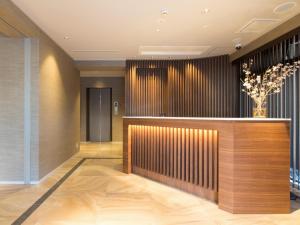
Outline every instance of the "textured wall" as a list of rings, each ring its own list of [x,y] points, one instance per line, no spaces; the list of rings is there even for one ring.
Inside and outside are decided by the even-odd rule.
[[[3,181],[22,181],[24,175],[23,171],[24,167],[23,161],[24,151],[24,123],[23,125],[24,110],[24,47],[22,39],[14,39],[0,38],[0,117],[0,180]]]
[[[31,180],[35,181],[39,179],[39,122],[39,84],[40,75],[39,72],[39,41],[36,39],[30,39],[31,46],[30,55],[30,69],[31,73],[30,80],[30,132],[31,135],[30,140],[30,152],[31,168],[30,172]]]
[[[131,61],[126,61],[126,115],[137,116],[157,116],[162,112],[167,116],[230,117],[234,117],[238,115],[239,83],[235,67],[230,63],[228,55],[216,57],[190,60],[165,60],[155,61],[151,60]]]
[[[26,37],[32,39],[31,60],[31,140],[31,180],[36,181],[54,169],[71,156],[78,151],[78,145],[80,141],[80,81],[79,72],[75,67],[73,60],[39,28],[19,9],[10,1],[5,0],[0,3],[0,19],[10,28],[10,32],[3,32],[3,26],[0,26],[0,32],[10,37]],[[24,59],[24,52],[16,52],[17,49],[22,50],[15,42],[10,50],[9,43],[3,43],[4,47],[1,46],[0,55],[1,59],[0,66],[1,80],[0,101],[0,122],[0,139],[5,136],[7,145],[0,146],[0,170],[2,164],[5,164],[6,158],[13,157],[15,153],[9,149],[20,152],[16,160],[23,156],[24,146],[18,143],[24,143],[24,132],[20,130],[24,127],[24,121],[20,109],[24,107],[23,91],[24,87],[24,68],[19,67]],[[22,158],[22,162],[8,164],[10,167],[23,174],[24,167]],[[23,123],[17,128],[13,127],[20,123]],[[12,177],[6,170],[7,177]],[[19,75],[15,70],[19,69]],[[10,101],[6,100],[9,95]],[[18,150],[22,148],[22,153]],[[13,75],[8,76],[9,72]],[[7,77],[1,74],[7,74]]]
[[[119,115],[114,115],[112,108],[112,141],[118,142],[123,141],[123,121],[122,117],[124,114],[125,107],[124,102],[124,95],[125,93],[124,88],[125,86],[123,77],[115,77],[111,78],[105,77],[98,78],[94,77],[92,78],[81,78],[81,116],[80,120],[81,126],[81,141],[86,141],[86,111],[87,107],[86,102],[86,98],[87,88],[112,88],[112,102],[117,101],[119,102]]]
[[[44,38],[40,40],[40,97],[39,140],[39,176],[42,177],[54,169],[80,149],[78,147],[80,140],[80,81],[79,72],[74,66],[73,62],[65,53],[49,40]]]

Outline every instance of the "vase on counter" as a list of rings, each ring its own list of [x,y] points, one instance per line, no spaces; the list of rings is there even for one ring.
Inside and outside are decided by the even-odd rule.
[[[253,113],[253,117],[256,118],[267,118],[267,112],[266,101],[254,101]]]

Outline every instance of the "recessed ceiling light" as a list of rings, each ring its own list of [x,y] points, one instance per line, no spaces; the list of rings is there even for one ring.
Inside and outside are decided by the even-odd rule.
[[[160,32],[160,29],[158,28],[157,27],[156,32]]]
[[[204,52],[208,50],[211,47],[209,46],[140,46],[139,51],[140,55],[147,56],[196,56],[200,55]]]
[[[161,11],[161,15],[166,16],[168,15],[168,10],[166,9],[162,9]]]
[[[65,40],[69,40],[71,38],[69,36],[65,36],[64,38]]]
[[[297,5],[296,2],[287,2],[280,4],[274,8],[273,12],[278,14],[287,12],[288,11],[295,7]]]
[[[202,14],[206,14],[210,12],[211,11],[207,8],[205,8],[202,10],[201,11]]]

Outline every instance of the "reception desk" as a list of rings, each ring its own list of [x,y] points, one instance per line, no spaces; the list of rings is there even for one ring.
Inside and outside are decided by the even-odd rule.
[[[197,195],[217,203],[221,209],[234,213],[288,213],[290,209],[289,182],[290,154],[289,119],[264,119],[242,118],[205,118],[161,117],[124,117],[124,172],[137,174]]]

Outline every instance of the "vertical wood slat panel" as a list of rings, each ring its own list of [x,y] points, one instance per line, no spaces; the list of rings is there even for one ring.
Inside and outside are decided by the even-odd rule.
[[[170,173],[169,173],[171,165],[171,159],[170,161],[171,156],[170,141],[170,137],[169,135],[170,129],[169,127],[164,129],[167,129],[165,130],[166,134],[165,138],[166,142],[165,148],[167,152],[166,156],[165,165],[165,174],[166,176],[170,176]]]
[[[238,86],[239,80],[231,63],[228,56],[218,56],[213,58],[186,60],[164,60],[160,61],[146,60],[130,60],[126,62],[126,75],[125,77],[127,84],[125,92],[126,104],[126,116],[159,116],[162,112],[167,116],[184,116],[188,117],[192,116],[199,117],[238,117],[238,102],[239,91],[232,87]]]
[[[131,141],[132,149],[136,149],[135,144],[136,144],[135,137],[135,130],[136,130],[134,125],[130,126],[132,127],[131,130]],[[132,164],[136,165],[137,164],[136,161],[136,151],[133,151],[132,154]]]
[[[189,144],[189,130],[187,127],[185,130],[185,148],[184,152],[185,154],[185,158],[184,163],[185,161],[185,171],[184,169],[185,176],[185,180],[186,182],[190,182],[189,169],[190,164],[189,166],[190,159],[189,161],[190,153],[190,149],[191,151]]]
[[[189,146],[190,150],[189,159],[189,182],[194,183],[195,183],[194,180],[194,168],[196,168],[195,165],[194,160],[195,162],[194,145],[194,135],[193,137],[195,130],[193,129],[189,129]]]
[[[208,185],[209,189],[213,189],[213,163],[212,165],[213,159],[213,147],[212,132],[210,129],[208,132],[208,172],[209,170],[208,177]]]
[[[180,157],[181,161],[181,180],[185,180],[185,158],[186,154],[185,147],[185,128],[181,128],[181,159]]]
[[[206,188],[208,188],[208,141],[207,130],[204,130],[203,139],[203,151],[204,166],[203,170],[204,186]]]
[[[159,127],[159,173],[162,174],[163,174],[163,128],[161,127]]]
[[[218,147],[219,149],[218,140],[219,140],[218,136],[218,132],[214,131],[212,132],[214,132],[213,137],[213,145],[214,143],[213,154],[214,154],[213,159],[214,162],[218,162],[219,158],[218,157]],[[213,188],[216,192],[218,189],[218,165],[216,164],[214,164],[213,170],[214,168],[213,175],[213,180],[214,178],[213,184]]]
[[[199,185],[199,169],[197,168],[200,168],[199,159],[199,138],[198,133],[199,135],[198,129],[195,129],[193,133],[194,133],[193,141],[194,145],[193,148],[194,146],[194,168],[193,166],[194,172],[194,183],[197,185]]]
[[[299,190],[291,190],[298,193],[300,189],[299,180],[300,182],[300,143],[299,138],[300,128],[299,124],[300,112],[300,82],[299,84],[300,71],[298,70],[292,77],[288,78],[282,88],[282,90],[279,94],[275,94],[267,98],[267,105],[268,117],[273,118],[291,118],[291,132],[290,159],[291,163],[290,166],[291,170],[290,173],[292,188],[295,188]],[[279,39],[273,41],[264,47],[260,48],[244,57],[236,61],[239,69],[239,76],[243,77],[242,67],[243,63],[249,63],[251,58],[253,61],[253,70],[257,73],[261,73],[268,68],[279,63],[291,63],[300,59],[300,47],[299,43],[299,29],[290,33]],[[252,100],[246,94],[241,92],[240,111],[241,117],[251,117],[253,105]]]
[[[174,145],[173,132],[174,128],[170,127],[172,128],[167,128],[170,129],[169,138],[169,143],[170,159],[170,167],[168,167],[169,169],[169,176],[173,178],[174,178],[173,170],[174,166]]]
[[[140,175],[148,176],[150,172],[157,175],[151,176],[152,180],[159,177],[159,181],[164,183],[165,178],[160,177],[162,176],[169,178],[174,179],[173,184],[176,184],[180,189],[180,185],[187,184],[199,187],[198,188],[212,191],[216,193],[218,190],[218,132],[214,130],[207,130],[187,128],[159,127],[155,126],[135,125],[131,127],[132,164],[133,172],[139,174],[140,168],[144,171],[150,171]]]
[[[181,146],[182,140],[181,135],[182,131],[181,133],[181,128],[178,128],[177,139],[178,143],[177,141],[177,169],[176,167],[177,173],[177,179],[181,179],[181,170],[180,170],[182,165],[181,162]]]
[[[174,128],[173,138],[174,148],[174,157],[173,166],[174,164],[173,169],[173,177],[176,178],[177,178],[177,172],[178,162],[177,164],[178,160],[177,162],[178,152],[178,147],[177,149],[178,144],[178,140],[177,136],[178,134],[177,130],[178,132],[177,128]]]
[[[203,187],[204,185],[204,153],[203,149],[204,145],[203,132],[203,130],[199,130],[199,165],[198,169],[199,173],[199,185]]]

